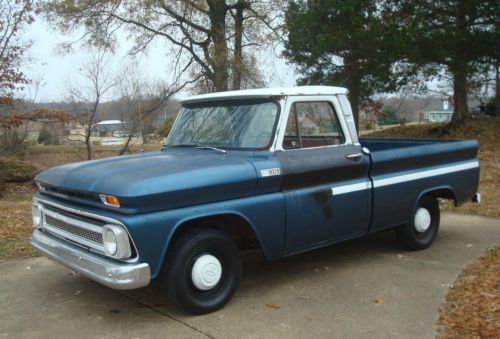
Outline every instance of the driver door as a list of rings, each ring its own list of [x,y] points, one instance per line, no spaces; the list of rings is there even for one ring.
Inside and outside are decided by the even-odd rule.
[[[346,134],[347,128],[341,125],[335,109],[335,102],[321,97],[300,99],[288,103],[288,117],[286,130],[282,140],[282,150],[277,150],[276,155],[280,162],[283,174],[282,189],[285,199],[287,228],[285,250],[287,254],[361,235],[368,231],[371,210],[371,184],[368,175],[370,161],[368,156],[363,153],[360,145],[354,145]]]

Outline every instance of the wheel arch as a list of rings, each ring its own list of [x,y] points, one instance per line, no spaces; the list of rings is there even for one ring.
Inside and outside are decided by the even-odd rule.
[[[240,250],[259,248],[267,257],[265,248],[253,224],[242,214],[235,212],[222,212],[218,213],[210,214],[188,218],[179,221],[172,229],[168,238],[161,262],[162,267],[168,255],[172,243],[182,234],[188,230],[195,228],[212,228],[220,230],[229,236],[236,244]]]
[[[457,206],[457,201],[456,194],[454,190],[451,186],[437,186],[439,187],[435,187],[427,189],[423,191],[418,195],[413,207],[413,211],[415,211],[419,203],[424,196],[429,195],[430,195],[436,198],[440,198],[450,200],[454,201],[453,202],[454,206]]]

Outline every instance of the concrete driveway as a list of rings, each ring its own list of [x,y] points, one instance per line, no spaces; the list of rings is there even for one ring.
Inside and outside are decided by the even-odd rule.
[[[431,248],[418,252],[406,252],[399,248],[391,231],[270,263],[265,262],[257,252],[246,255],[244,259],[244,276],[239,290],[231,302],[223,310],[204,316],[192,316],[182,313],[159,294],[159,286],[153,285],[144,289],[122,293],[103,287],[44,258],[13,260],[0,263],[0,337],[32,337],[55,338],[66,337],[195,338],[199,337],[222,338],[389,338],[433,338],[436,330],[437,310],[450,286],[464,267],[488,247],[500,241],[500,219],[450,214],[443,214],[440,234]]]

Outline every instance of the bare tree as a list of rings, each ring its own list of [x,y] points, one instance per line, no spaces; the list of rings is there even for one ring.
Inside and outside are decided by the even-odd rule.
[[[274,0],[265,2],[254,0],[189,0],[169,1],[161,0],[142,2],[130,0],[117,1],[111,0],[96,1],[90,0],[67,1],[51,0],[45,8],[51,22],[56,22],[61,30],[76,30],[85,27],[85,33],[82,39],[109,46],[113,44],[113,33],[123,27],[128,28],[131,36],[135,37],[135,45],[131,52],[136,53],[144,51],[152,41],[163,40],[174,49],[174,68],[179,74],[190,69],[193,80],[202,80],[211,86],[210,91],[228,90],[231,76],[235,77],[232,86],[234,90],[240,88],[243,74],[241,70],[245,64],[245,48],[254,47],[263,42],[255,40],[264,35],[252,34],[263,29],[271,30],[276,38],[280,20],[279,9],[283,7],[282,2]],[[233,58],[229,57],[233,49]],[[257,22],[261,24],[256,30]]]
[[[172,97],[192,82],[181,82],[179,76],[173,83],[168,84],[163,81],[146,79],[141,76],[142,72],[138,71],[136,64],[130,64],[122,74],[119,83],[120,100],[125,103],[126,110],[121,112],[120,117],[125,123],[126,140],[119,151],[120,156],[130,151],[131,143],[134,137],[139,133],[144,142],[144,130],[151,126],[170,101]]]
[[[33,84],[32,89],[25,98],[14,100],[7,105],[0,105],[0,154],[4,154],[8,155],[25,152],[28,142],[36,142],[36,133],[40,126],[57,125],[65,124],[71,120],[69,116],[62,110],[58,109],[49,109],[42,107],[36,103],[37,101],[38,88],[41,84],[36,81]]]
[[[20,93],[30,81],[22,71],[22,67],[27,59],[26,53],[32,44],[23,35],[28,26],[34,22],[38,8],[39,2],[35,0],[0,0],[0,154],[12,154],[24,151],[30,135],[39,122],[46,124],[56,122],[66,122],[67,116],[61,111],[54,111],[39,107],[35,104],[39,83],[35,80],[33,88],[35,92],[29,92],[27,96],[23,98]]]
[[[78,119],[82,125],[84,130],[83,137],[83,142],[85,146],[87,160],[92,160],[92,145],[91,141],[92,129],[95,123],[96,116],[104,97],[117,85],[117,81],[112,76],[108,66],[106,49],[102,48],[91,48],[89,55],[89,60],[78,72],[83,81],[76,86],[70,86],[69,91],[69,98],[78,113]]]
[[[232,52],[232,60],[230,69],[232,82],[232,89],[237,89],[255,87],[261,87],[265,85],[256,60],[256,51],[262,48],[269,50],[270,47],[275,50],[276,46],[284,42],[283,36],[284,34],[284,20],[283,15],[287,6],[287,2],[274,0],[263,1],[255,0],[237,0],[228,6],[232,19],[228,21],[228,43]]]
[[[12,92],[17,88],[29,82],[21,68],[22,62],[25,56],[24,54],[31,44],[22,40],[19,35],[24,29],[34,21],[34,15],[36,11],[36,6],[35,1],[27,0],[18,1],[0,0],[0,105],[12,104]]]

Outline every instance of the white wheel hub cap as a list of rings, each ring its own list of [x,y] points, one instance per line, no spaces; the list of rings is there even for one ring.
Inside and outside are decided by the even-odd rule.
[[[430,226],[431,222],[431,217],[430,213],[426,208],[420,207],[417,211],[414,218],[414,226],[416,231],[420,233],[424,233]]]
[[[222,276],[222,268],[220,262],[216,257],[209,254],[205,254],[197,258],[193,266],[191,275],[193,283],[195,287],[201,290],[208,290],[216,286],[220,280]]]

